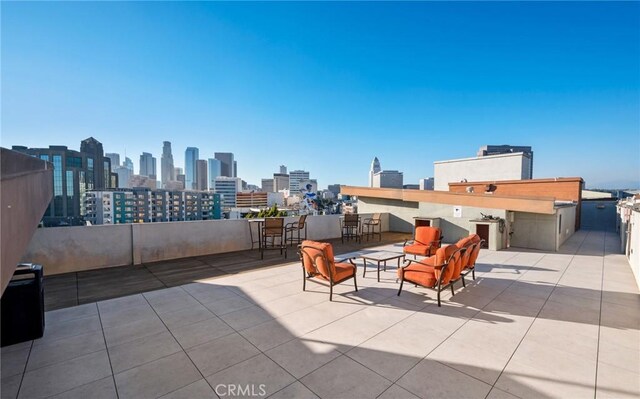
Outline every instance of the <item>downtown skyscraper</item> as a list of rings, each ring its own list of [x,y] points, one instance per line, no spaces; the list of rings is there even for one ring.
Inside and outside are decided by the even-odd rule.
[[[167,185],[168,182],[177,180],[176,179],[173,158],[172,154],[171,143],[168,141],[163,141],[163,151],[161,159],[161,179],[163,187]]]
[[[237,167],[234,161],[234,153],[229,153],[215,152],[214,154],[215,158],[221,162],[221,176],[232,177],[236,177]]]
[[[185,190],[193,190],[197,189],[197,161],[199,158],[199,149],[195,147],[187,147],[185,153]]]

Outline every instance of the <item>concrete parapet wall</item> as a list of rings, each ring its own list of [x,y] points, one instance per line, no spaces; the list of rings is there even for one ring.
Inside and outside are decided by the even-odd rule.
[[[30,243],[23,260],[44,265],[45,274],[50,275],[111,267],[145,263],[189,257],[246,250],[251,249],[250,223],[246,220],[219,220],[111,225],[45,228],[38,229]],[[308,216],[308,238],[316,240],[339,238],[341,234],[340,215]],[[389,215],[384,213],[381,215],[382,231],[389,231]],[[297,221],[298,217],[287,217],[285,223]],[[256,241],[257,227],[253,227],[254,239]],[[363,219],[372,215],[365,213],[360,215]]]

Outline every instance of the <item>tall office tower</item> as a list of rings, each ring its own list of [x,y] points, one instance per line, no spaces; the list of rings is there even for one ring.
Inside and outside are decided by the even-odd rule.
[[[403,173],[395,170],[385,170],[378,172],[373,175],[373,187],[382,188],[403,188]]]
[[[135,173],[134,172],[134,168],[133,163],[131,159],[127,157],[125,157],[125,160],[123,164],[126,168],[130,170],[131,174]]]
[[[176,178],[178,182],[181,182],[182,184],[182,189],[185,189],[186,185],[186,179],[184,174],[177,174]]]
[[[139,175],[146,176],[153,180],[157,179],[156,167],[157,161],[156,163],[156,158],[152,156],[153,155],[144,151],[140,157],[140,164]]]
[[[289,189],[290,181],[290,176],[287,174],[282,174],[274,173],[273,178],[273,190],[274,192],[278,192],[281,190],[285,189]]]
[[[427,178],[419,179],[419,189],[422,190],[434,190],[434,177],[431,177]]]
[[[289,188],[291,195],[299,193],[300,189],[299,183],[302,181],[309,180],[309,175],[310,175],[308,171],[299,170],[295,170],[290,172],[289,177]],[[275,179],[275,174],[274,177]]]
[[[261,179],[261,187],[262,191],[267,192],[275,192],[274,187],[274,179]]]
[[[232,208],[236,206],[237,193],[241,191],[242,186],[242,182],[240,178],[237,178],[221,176],[215,179],[215,193],[222,195],[221,201],[223,208]]]
[[[207,170],[207,160],[197,160],[196,180],[197,182],[197,190],[206,191],[208,187]]]
[[[280,165],[279,168],[280,172],[278,173],[283,174],[287,174],[287,167],[284,165]]]
[[[533,152],[531,146],[522,146],[500,145],[486,145],[479,148],[477,155],[479,157],[504,154],[515,153],[522,153],[526,154],[525,161],[527,164],[523,166],[524,173],[523,179],[533,179]]]
[[[233,177],[238,177],[237,174],[238,174],[237,171],[237,161],[234,160],[233,165]]]
[[[46,226],[55,226],[67,224],[82,224],[80,219],[84,214],[83,197],[87,190],[110,188],[111,179],[110,172],[111,168],[110,159],[104,157],[102,150],[102,144],[92,137],[81,142],[81,151],[70,150],[65,146],[50,146],[46,148],[29,148],[22,146],[12,146],[13,150],[37,157],[53,164],[53,197],[43,217],[43,221]]]
[[[234,174],[234,153],[221,153],[217,152],[213,154],[216,160],[217,158],[221,163],[221,176],[232,177],[237,177]]]
[[[115,169],[119,167],[120,165],[120,155],[116,153],[105,153],[105,158],[109,158],[111,161],[111,172],[115,173]]]
[[[197,161],[199,158],[199,149],[195,147],[187,147],[185,154],[185,190],[192,190],[197,188],[197,182],[196,178],[197,174]]]
[[[161,174],[162,172],[161,180],[163,185],[165,185],[171,181],[175,181],[175,172],[173,159],[171,147],[171,143],[168,141],[163,141],[163,151],[161,159]]]
[[[221,163],[218,159],[210,158],[208,160],[208,172],[209,190],[213,190],[215,186],[215,178],[221,176]]]
[[[111,162],[109,158],[104,158],[104,154],[102,144],[94,138],[91,137],[81,142],[80,151],[81,152],[88,154],[89,169],[89,173],[87,177],[89,184],[97,189],[106,188],[111,188]]]
[[[114,172],[117,174],[118,178],[118,188],[130,188],[129,185],[129,180],[131,179],[132,173],[127,167],[123,166],[119,166],[115,168]]]
[[[177,167],[175,167],[174,170],[174,175],[176,176],[176,180],[178,175],[184,174],[184,172],[183,168]]]
[[[369,187],[374,187],[373,179],[374,175],[375,174],[381,171],[381,168],[380,163],[377,157],[375,157],[372,161],[369,173]]]

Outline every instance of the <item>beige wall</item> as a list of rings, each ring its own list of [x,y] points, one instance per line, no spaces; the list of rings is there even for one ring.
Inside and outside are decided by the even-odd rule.
[[[538,249],[539,250],[552,251],[556,250],[557,231],[556,226],[556,216],[523,212],[515,212],[513,224],[511,222],[511,231],[513,232],[510,242],[511,247]]]
[[[465,179],[470,182],[476,181],[493,180],[516,180],[525,179],[529,177],[528,164],[530,159],[522,153],[514,153],[491,156],[461,159],[445,161],[434,162],[434,190],[445,191],[449,191],[449,183],[453,182],[457,183]]]
[[[202,221],[91,226],[47,228],[38,229],[30,243],[23,260],[42,264],[46,275],[135,264],[245,250],[251,249],[251,240],[249,232],[249,222],[245,220],[210,220]],[[340,237],[340,215],[308,216],[308,238],[319,240]],[[382,231],[389,231],[389,214],[381,214]],[[296,221],[297,217],[286,218],[286,223]],[[370,214],[360,213],[363,218],[372,216]]]
[[[557,237],[556,250],[558,250],[563,243],[570,237],[575,233],[575,225],[574,221],[576,217],[576,213],[577,209],[574,205],[569,207],[562,207],[558,208],[558,212],[556,220],[556,231]]]

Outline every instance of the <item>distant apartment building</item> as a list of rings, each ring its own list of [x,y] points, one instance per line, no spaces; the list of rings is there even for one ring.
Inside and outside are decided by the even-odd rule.
[[[289,190],[290,184],[290,176],[286,174],[273,173],[273,190],[274,192],[278,192],[285,189]]]
[[[157,180],[157,174],[156,169],[157,163],[156,158],[151,154],[144,151],[140,157],[140,164],[139,175],[148,177],[153,180]]]
[[[529,163],[528,168],[529,173],[528,177],[524,177],[527,179],[533,179],[533,152],[531,146],[522,146],[500,145],[487,145],[480,148],[477,154],[478,157],[481,157],[495,155],[517,153],[523,153],[527,155]]]
[[[310,173],[308,171],[298,170],[294,170],[289,173],[289,188],[291,195],[295,194],[299,192],[301,188],[299,182],[309,180]],[[274,178],[275,180],[275,173]]]
[[[197,189],[197,161],[199,158],[199,149],[195,147],[187,147],[185,153],[185,190],[192,190]]]
[[[236,208],[266,208],[268,203],[268,192],[238,192],[236,195]]]
[[[341,188],[339,187],[342,185],[338,184],[330,184],[332,185],[328,185],[328,191],[332,192],[335,196],[338,196],[340,193]]]
[[[434,189],[441,191],[448,191],[450,183],[485,181],[518,180],[530,179],[531,175],[531,156],[522,152],[517,153],[512,153],[451,160],[434,162]]]
[[[116,153],[105,153],[104,157],[110,159],[111,163],[111,172],[114,173],[116,168],[120,167],[120,155]]]
[[[168,222],[221,219],[220,195],[208,192],[192,191],[182,191],[137,189],[131,190],[90,191],[86,193],[84,201],[86,210],[85,219],[92,224],[112,224],[135,223]]]
[[[215,193],[222,195],[221,200],[223,208],[232,208],[236,207],[236,199],[237,193],[242,192],[242,182],[240,178],[228,177],[224,176],[220,176],[215,179]]]
[[[403,188],[403,173],[395,170],[383,170],[373,174],[373,187],[382,188]]]
[[[173,158],[172,154],[171,143],[168,141],[163,141],[163,150],[161,158],[161,181],[164,188],[168,183],[176,180],[175,175],[175,171]]]
[[[215,178],[221,176],[221,162],[214,158],[208,158],[208,186],[210,190],[213,190],[215,186]]]
[[[234,161],[234,153],[219,152],[215,152],[213,157],[221,162],[221,172],[220,176],[227,177],[237,177],[236,173],[237,171],[237,166]]]
[[[369,174],[369,187],[374,187],[374,175],[382,171],[380,163],[377,157],[374,157],[371,164]]]
[[[404,184],[402,188],[404,189],[419,190],[420,188],[419,184]]]
[[[113,182],[111,171],[111,160],[103,155],[102,144],[91,137],[81,142],[81,151],[70,150],[65,146],[49,146],[49,148],[29,148],[22,146],[12,146],[13,150],[33,156],[49,162],[53,165],[53,197],[43,217],[44,226],[73,225],[82,224],[83,211],[84,205],[82,199],[85,192],[89,190],[110,188]]]
[[[264,192],[275,192],[274,187],[274,179],[261,179],[261,190]]]
[[[419,180],[419,189],[422,190],[434,190],[434,180],[433,176],[428,178],[424,178]]]

